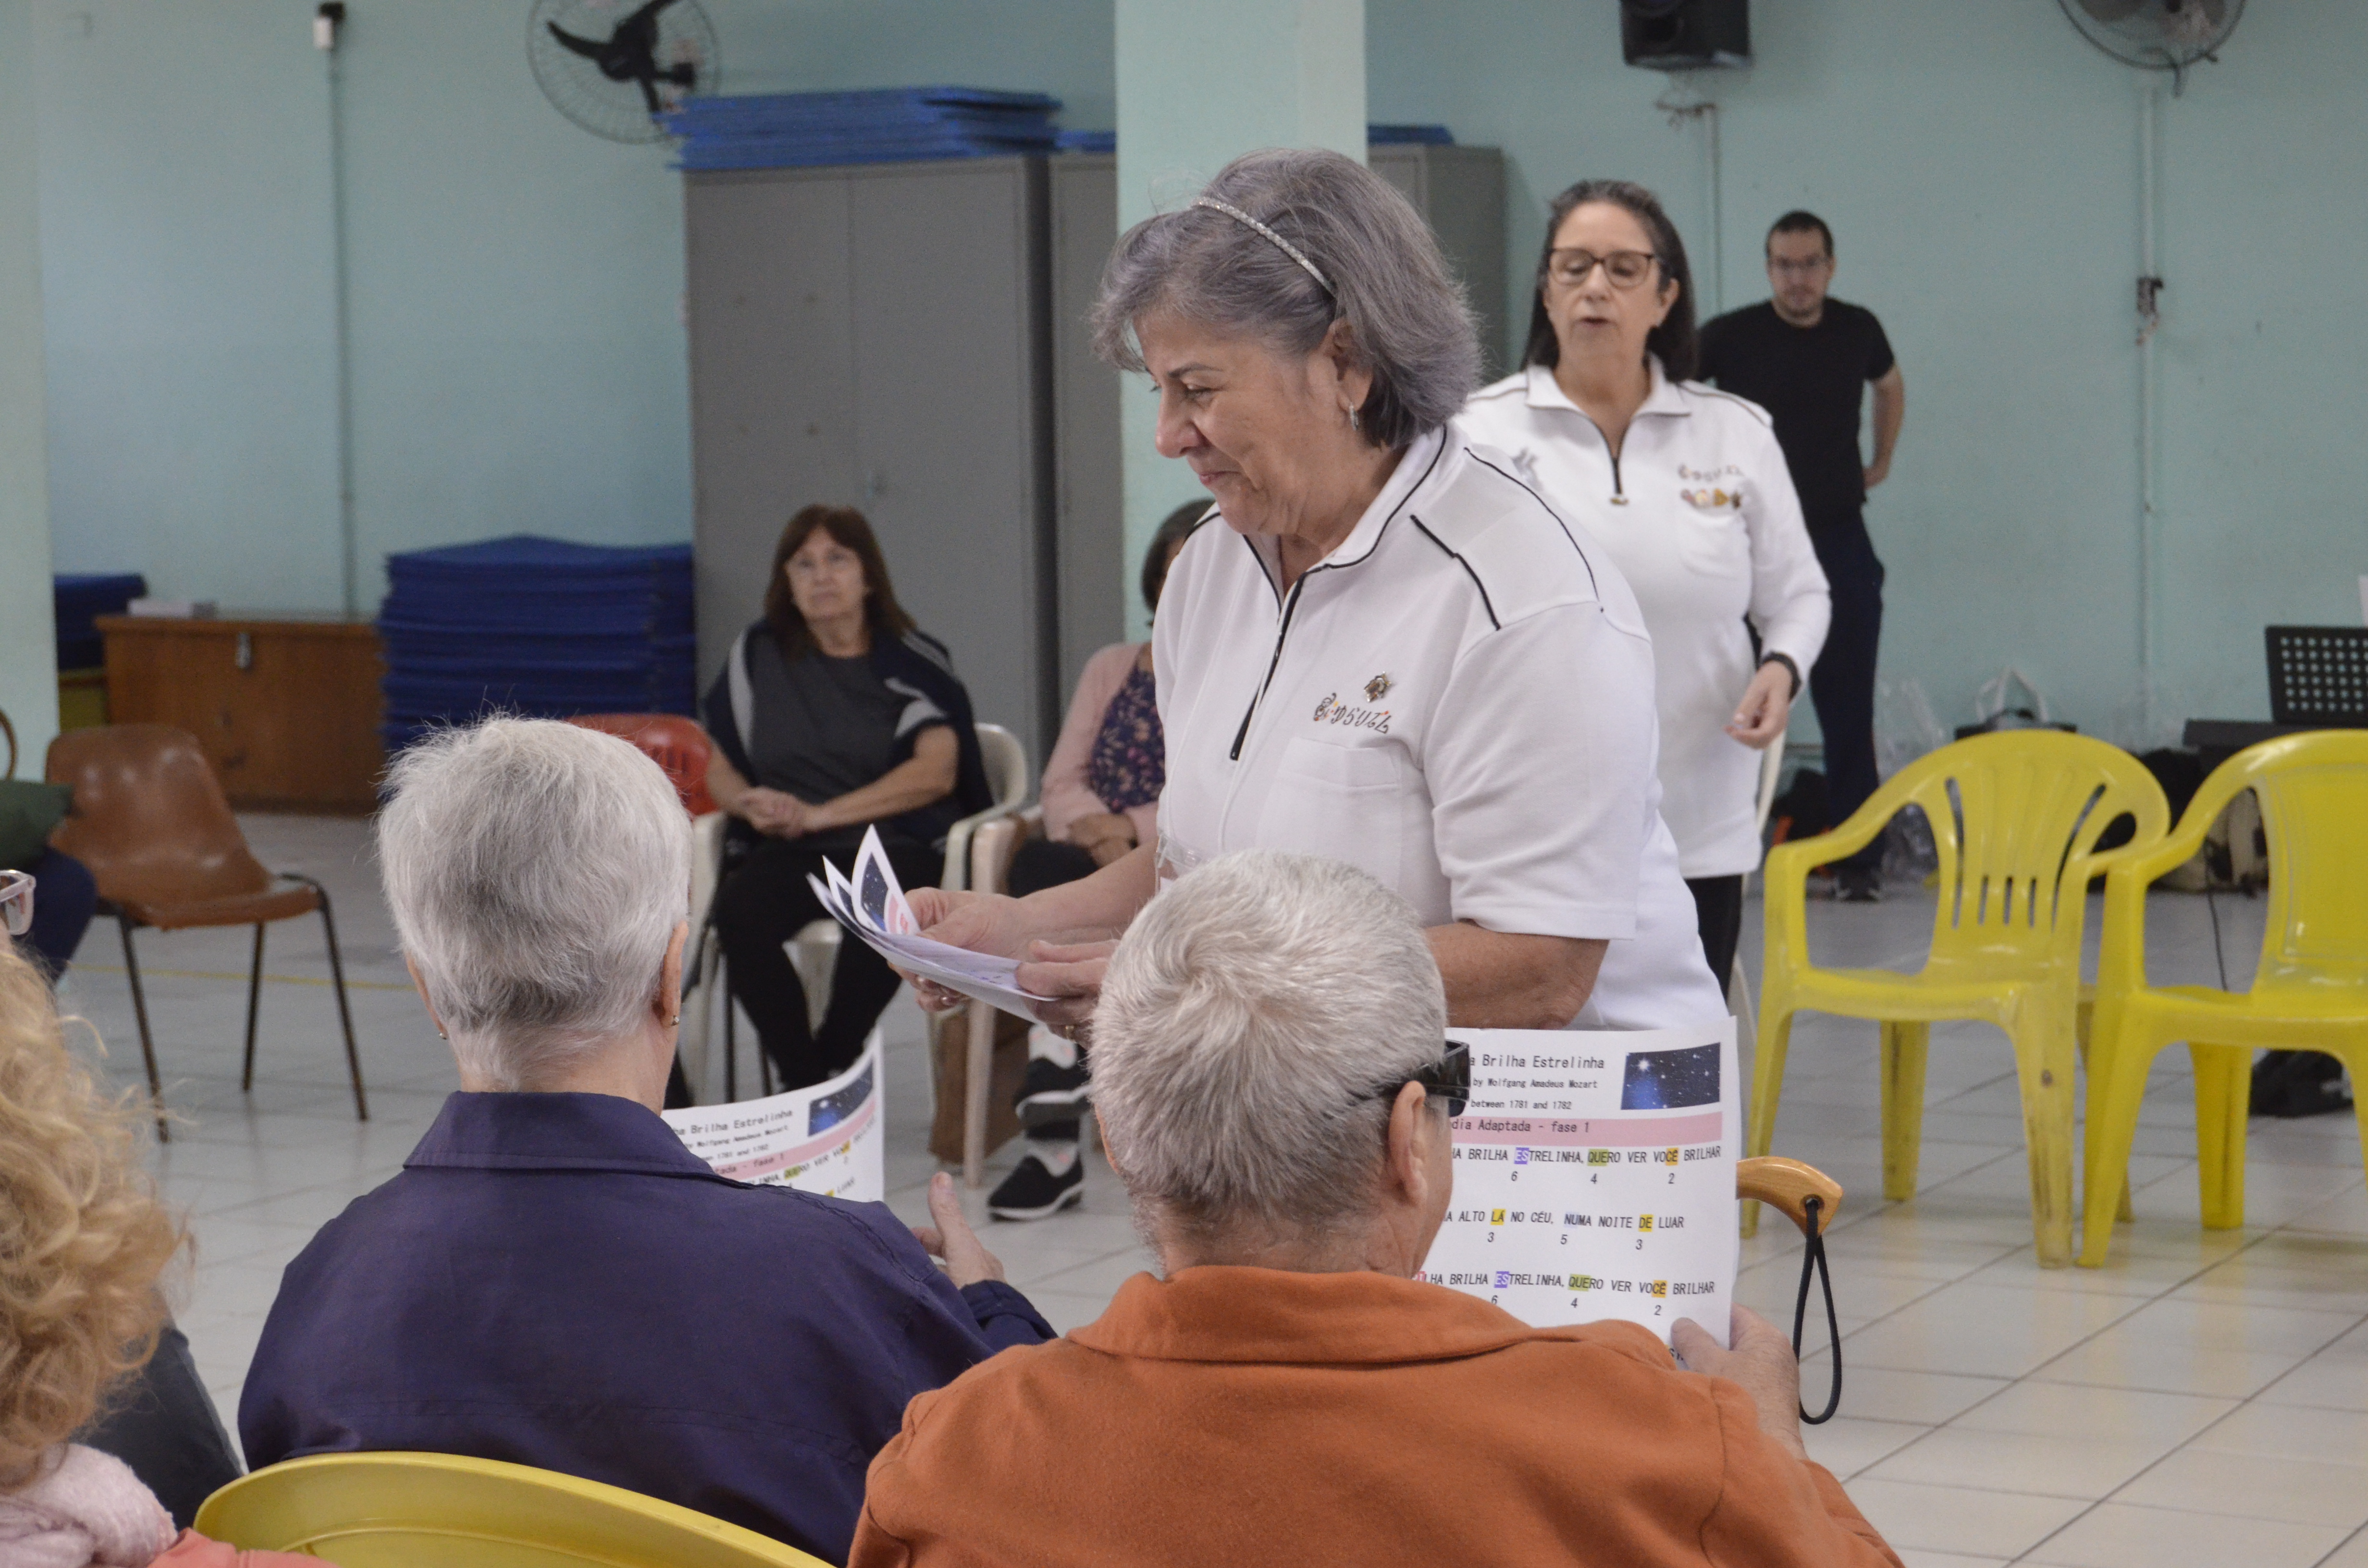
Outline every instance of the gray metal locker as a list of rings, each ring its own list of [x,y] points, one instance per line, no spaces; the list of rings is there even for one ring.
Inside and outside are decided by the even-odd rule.
[[[760,612],[770,553],[786,518],[812,501],[855,505],[873,522],[903,606],[951,652],[981,719],[1012,727],[1041,760],[1059,721],[1044,160],[1020,157],[687,175],[685,182],[700,679],[711,682],[734,636]]]
[[[1118,228],[1115,155],[1072,153],[1055,157],[1050,164],[1052,234],[1051,243],[1060,641],[1059,667],[1064,701],[1093,652],[1125,636],[1126,608],[1138,593],[1124,562],[1119,373],[1093,355],[1088,317]]]
[[[1401,190],[1430,224],[1448,259],[1463,281],[1479,323],[1485,382],[1503,376],[1507,360],[1507,256],[1503,157],[1500,149],[1475,146],[1395,144],[1369,148],[1368,165]]]

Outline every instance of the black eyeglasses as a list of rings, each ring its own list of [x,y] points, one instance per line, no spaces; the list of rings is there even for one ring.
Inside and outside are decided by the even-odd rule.
[[[1647,279],[1657,259],[1653,253],[1631,250],[1614,251],[1599,256],[1582,248],[1563,248],[1551,251],[1546,268],[1547,276],[1555,283],[1565,288],[1578,288],[1600,264],[1613,286],[1623,290],[1636,288]]]
[[[1470,1098],[1471,1077],[1469,1047],[1465,1043],[1449,1040],[1442,1057],[1418,1073],[1395,1079],[1359,1096],[1362,1099],[1394,1098],[1407,1082],[1417,1084],[1431,1096],[1444,1099],[1450,1119],[1463,1117]]]

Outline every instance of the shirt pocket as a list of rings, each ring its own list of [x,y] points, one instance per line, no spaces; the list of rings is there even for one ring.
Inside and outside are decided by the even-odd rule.
[[[1741,513],[1742,496],[1739,487],[1731,483],[1723,484],[1697,483],[1681,486],[1672,518],[1677,555],[1685,568],[1697,575],[1719,579],[1747,579],[1750,574],[1749,537]]]
[[[1302,737],[1290,739],[1260,812],[1257,842],[1262,847],[1320,856],[1356,866],[1397,890],[1402,870],[1406,764],[1396,745],[1342,746]]]

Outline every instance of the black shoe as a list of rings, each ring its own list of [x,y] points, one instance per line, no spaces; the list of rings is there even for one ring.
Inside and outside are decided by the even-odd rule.
[[[1080,1152],[1064,1175],[1054,1176],[1041,1159],[1032,1153],[1027,1154],[990,1196],[987,1205],[988,1213],[997,1220],[1026,1221],[1045,1218],[1082,1201],[1083,1157]]]
[[[1032,1129],[1050,1123],[1076,1122],[1089,1097],[1088,1073],[1083,1062],[1064,1068],[1042,1058],[1030,1059],[1015,1108],[1021,1126]]]
[[[1836,875],[1836,896],[1840,903],[1876,903],[1882,900],[1883,889],[1880,872],[1875,869],[1843,866]]]
[[[2250,1115],[2294,1119],[2353,1110],[2353,1099],[2345,1085],[2343,1065],[2333,1056],[2309,1051],[2271,1051],[2256,1063],[2252,1073]]]

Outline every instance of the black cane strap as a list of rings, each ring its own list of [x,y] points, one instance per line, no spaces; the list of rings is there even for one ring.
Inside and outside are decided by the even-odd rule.
[[[1804,1199],[1806,1238],[1803,1268],[1797,1297],[1792,1343],[1797,1362],[1802,1349],[1805,1316],[1813,1270],[1822,1285],[1831,1347],[1832,1374],[1829,1398],[1821,1413],[1810,1414],[1804,1403],[1801,1407],[1802,1420],[1814,1426],[1829,1420],[1838,1409],[1841,1394],[1843,1373],[1839,1328],[1830,1276],[1819,1219],[1824,1201],[1813,1195]]]

